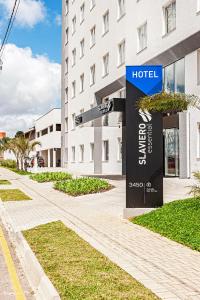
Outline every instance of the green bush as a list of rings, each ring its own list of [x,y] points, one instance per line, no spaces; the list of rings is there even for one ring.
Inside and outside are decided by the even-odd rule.
[[[196,180],[197,180],[197,184],[195,184],[191,187],[190,194],[193,194],[194,197],[200,197],[200,172],[196,172],[193,174]]]
[[[111,185],[105,180],[100,179],[96,178],[76,178],[78,179],[74,179],[66,181],[60,181],[55,183],[54,188],[58,190],[73,196],[78,196],[87,194],[91,194],[105,191],[110,189]]]
[[[15,160],[7,159],[8,160],[4,160],[0,161],[0,166],[8,168],[16,168],[17,166],[17,164]]]
[[[41,173],[37,173],[30,176],[31,179],[41,183],[44,182],[52,182],[66,180],[72,179],[72,175],[68,173],[60,172],[45,172]]]

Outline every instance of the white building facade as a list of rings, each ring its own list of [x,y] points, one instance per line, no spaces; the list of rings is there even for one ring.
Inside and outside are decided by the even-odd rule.
[[[55,108],[50,111],[44,115],[42,116],[34,122],[35,140],[40,142],[42,146],[36,146],[36,152],[37,150],[39,156],[41,156],[44,160],[44,166],[47,167],[60,167],[61,163],[61,109],[59,108]]]
[[[72,171],[84,174],[122,174],[122,114],[114,113],[101,119],[91,122],[80,127],[75,127],[75,116],[113,97],[125,98],[125,65],[162,64],[164,69],[164,89],[168,91],[200,95],[200,0],[194,0],[111,0],[107,1],[93,0],[63,0],[63,33],[62,88],[62,148],[61,152],[62,166]],[[166,176],[179,176],[183,178],[191,177],[192,173],[200,169],[200,110],[192,109],[186,112],[164,118],[164,171]]]

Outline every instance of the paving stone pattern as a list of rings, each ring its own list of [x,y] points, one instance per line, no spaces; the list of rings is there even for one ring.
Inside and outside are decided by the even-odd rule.
[[[15,226],[16,231],[21,231],[42,224],[58,220],[62,220],[66,225],[72,229],[93,246],[107,256],[148,288],[149,288],[162,299],[200,299],[200,253],[162,237],[130,222],[122,219],[122,211],[125,201],[125,181],[112,182],[117,188],[105,193],[74,198],[54,190],[51,183],[40,184],[30,180],[27,176],[23,177],[4,169],[0,169],[0,173],[2,178],[11,180],[13,187],[19,188],[29,195],[34,200],[19,202],[5,202],[4,204]],[[170,199],[174,199],[187,197],[186,193],[188,190],[183,187],[190,185],[191,181],[181,181],[178,179],[171,180],[165,180],[165,189],[167,192],[166,203]]]

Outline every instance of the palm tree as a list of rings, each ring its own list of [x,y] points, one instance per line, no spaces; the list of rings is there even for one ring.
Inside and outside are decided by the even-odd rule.
[[[13,152],[15,156],[17,161],[17,166],[19,170],[19,165],[20,165],[22,170],[24,170],[24,166],[25,158],[28,157],[31,151],[34,151],[36,145],[40,145],[41,147],[41,143],[37,141],[31,142],[22,135],[19,135],[11,140],[9,144],[9,149]]]

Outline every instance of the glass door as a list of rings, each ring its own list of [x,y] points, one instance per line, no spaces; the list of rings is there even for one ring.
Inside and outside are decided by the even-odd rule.
[[[174,128],[170,129],[164,129],[164,176],[168,176],[173,177],[179,176],[179,131],[177,128]]]

